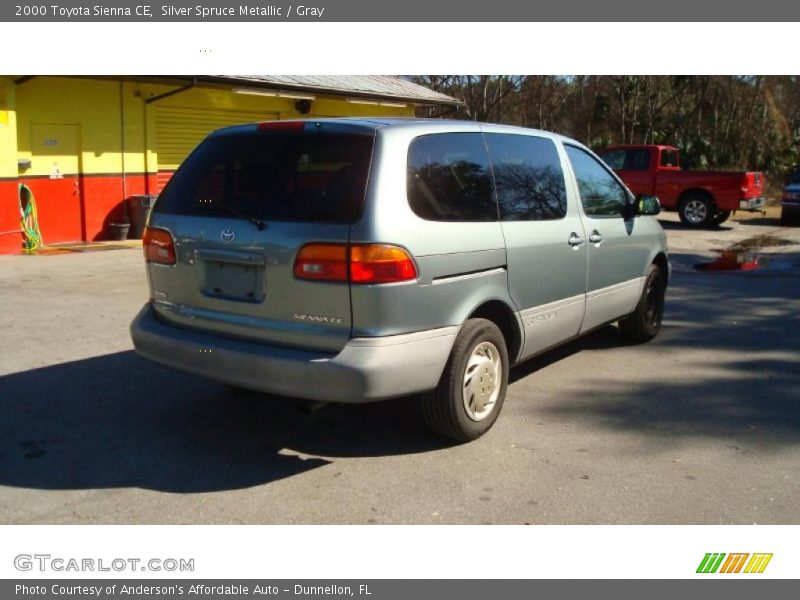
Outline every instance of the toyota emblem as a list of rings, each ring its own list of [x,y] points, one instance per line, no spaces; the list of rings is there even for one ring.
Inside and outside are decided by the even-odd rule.
[[[234,241],[236,236],[235,232],[231,229],[223,229],[220,235],[222,241],[228,243]]]

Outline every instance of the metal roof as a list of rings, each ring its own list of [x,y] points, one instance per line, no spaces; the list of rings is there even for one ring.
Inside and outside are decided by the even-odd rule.
[[[198,76],[197,80],[224,82],[261,88],[324,93],[382,100],[406,101],[414,104],[452,106],[456,106],[461,103],[454,98],[429,89],[400,77],[379,75],[219,75],[215,76]]]

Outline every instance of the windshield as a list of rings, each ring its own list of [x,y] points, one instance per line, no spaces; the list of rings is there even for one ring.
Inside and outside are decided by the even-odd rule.
[[[212,216],[237,213],[261,220],[353,223],[361,216],[373,143],[373,136],[348,134],[260,133],[209,137],[191,154],[174,175],[160,196],[154,208],[155,212]]]

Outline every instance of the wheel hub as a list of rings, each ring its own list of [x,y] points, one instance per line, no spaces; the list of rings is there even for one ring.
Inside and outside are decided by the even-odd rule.
[[[491,412],[499,396],[501,381],[501,372],[502,364],[500,354],[495,345],[488,341],[484,341],[477,345],[470,354],[465,370],[463,381],[462,396],[465,410],[469,418],[474,421],[480,421],[486,418]]]
[[[706,204],[700,200],[689,200],[686,204],[684,210],[684,215],[689,222],[693,224],[700,224],[706,219],[708,210]]]

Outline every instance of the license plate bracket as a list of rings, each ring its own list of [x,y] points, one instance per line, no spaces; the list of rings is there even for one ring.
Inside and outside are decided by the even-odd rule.
[[[201,279],[200,286],[203,294],[210,297],[245,302],[262,302],[265,296],[264,271],[264,263],[261,257],[249,254],[227,253],[223,256],[217,252],[212,255],[198,252]]]

